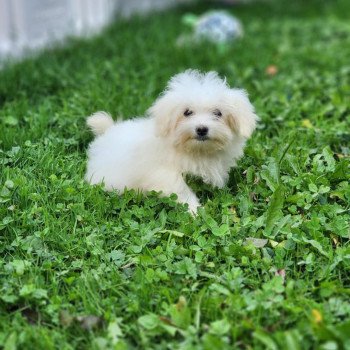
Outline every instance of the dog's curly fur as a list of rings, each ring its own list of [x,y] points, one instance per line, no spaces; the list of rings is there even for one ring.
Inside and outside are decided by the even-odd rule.
[[[195,212],[200,202],[184,180],[184,174],[199,175],[205,182],[223,188],[228,178],[229,170],[243,154],[244,145],[256,127],[257,117],[245,91],[231,88],[215,72],[201,73],[195,70],[188,70],[173,77],[168,84],[166,89],[149,109],[145,117],[115,122],[107,113],[98,112],[87,118],[87,123],[97,137],[89,146],[86,180],[92,184],[103,183],[106,189],[122,191],[126,188],[144,191],[161,191],[163,195],[177,194],[179,202],[188,203],[190,211]]]

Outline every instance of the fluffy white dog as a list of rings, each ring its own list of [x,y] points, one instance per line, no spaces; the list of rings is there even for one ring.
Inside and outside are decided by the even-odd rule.
[[[246,140],[250,137],[256,126],[257,117],[245,91],[231,88],[215,72],[203,73],[193,70],[188,70],[183,73],[174,76],[168,84],[166,89],[149,109],[146,117],[116,122],[105,112],[97,112],[88,118],[87,123],[97,137],[89,146],[86,180],[92,184],[103,183],[107,190],[137,189],[143,191],[161,191],[163,195],[177,194],[178,202],[187,203],[191,211],[195,212],[200,204],[197,197],[184,181],[184,174],[199,175],[205,182],[221,188],[225,185],[230,169],[243,154],[243,150]]]

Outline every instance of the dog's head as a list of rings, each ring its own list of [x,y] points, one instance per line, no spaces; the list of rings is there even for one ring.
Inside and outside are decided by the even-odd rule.
[[[150,108],[147,113],[155,118],[158,137],[169,137],[173,142],[174,146],[187,152],[197,153],[201,152],[210,154],[224,149],[230,145],[235,138],[248,139],[256,127],[257,116],[244,90],[230,89],[226,82],[219,77],[214,71],[204,74],[194,70],[189,70],[175,76],[170,81],[166,89]]]

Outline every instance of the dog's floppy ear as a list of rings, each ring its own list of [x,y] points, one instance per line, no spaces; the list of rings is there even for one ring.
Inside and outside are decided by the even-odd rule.
[[[234,89],[230,89],[227,99],[227,106],[229,111],[228,124],[231,129],[235,132],[241,136],[248,139],[256,128],[256,124],[259,118],[255,113],[253,105],[251,104],[245,91],[246,90]]]
[[[148,110],[146,113],[155,119],[156,134],[160,136],[167,136],[175,127],[177,118],[176,117],[176,104],[171,97],[171,95],[165,92],[160,96]]]

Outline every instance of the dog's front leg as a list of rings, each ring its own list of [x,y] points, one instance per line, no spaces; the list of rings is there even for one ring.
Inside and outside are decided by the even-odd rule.
[[[222,174],[217,173],[208,175],[202,177],[204,182],[207,184],[211,185],[214,187],[223,188],[227,182],[228,178],[228,174]]]
[[[177,193],[178,197],[178,201],[181,203],[187,203],[189,207],[190,212],[194,214],[196,214],[199,207],[200,207],[200,203],[198,199],[194,193],[189,189],[188,190],[180,193]]]
[[[143,185],[143,188],[150,191],[153,190],[162,192],[162,195],[169,196],[174,193],[178,196],[177,201],[180,203],[187,203],[190,211],[194,214],[197,212],[197,209],[200,205],[199,200],[193,192],[188,186],[184,180],[182,176],[177,173],[172,172],[166,171],[159,171],[155,174],[157,175],[152,181],[148,183]]]
[[[200,207],[200,203],[197,197],[184,181],[184,180],[178,182],[176,188],[174,188],[173,193],[177,194],[178,198],[178,202],[183,203],[187,203],[191,212],[191,213],[196,214],[197,212],[198,207]]]

